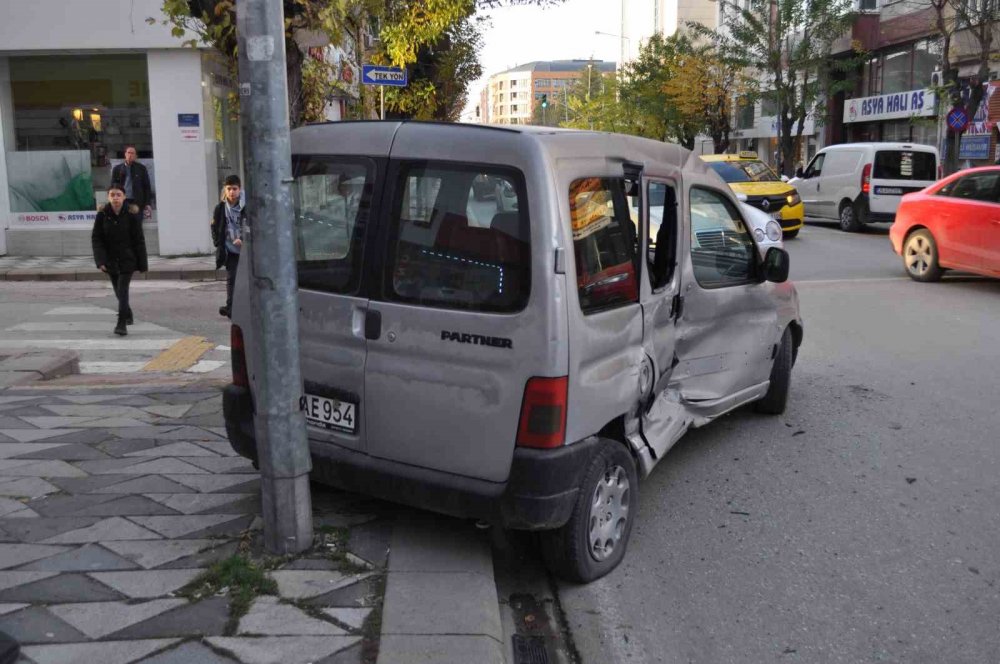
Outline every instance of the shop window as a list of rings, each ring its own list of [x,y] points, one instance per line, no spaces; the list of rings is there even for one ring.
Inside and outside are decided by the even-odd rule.
[[[107,201],[106,194],[113,166],[122,161],[126,145],[137,147],[139,161],[147,168],[155,197],[155,163],[153,159],[146,55],[74,55],[56,56],[10,57],[14,141],[6,155],[11,206],[13,213],[50,212],[93,212]],[[90,217],[67,215],[67,221],[85,223]]]
[[[883,73],[883,84],[881,94],[888,94],[911,90],[911,73],[912,59],[911,50],[909,46],[904,49],[888,53],[884,56]]]
[[[939,67],[938,63],[941,56],[941,42],[937,39],[926,39],[917,42],[914,46],[913,63],[913,74],[912,89],[924,88],[930,85],[933,72]]]

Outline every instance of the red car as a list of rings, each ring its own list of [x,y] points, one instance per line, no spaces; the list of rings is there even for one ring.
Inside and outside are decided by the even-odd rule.
[[[902,256],[905,270],[913,280],[927,282],[939,280],[945,269],[955,269],[1000,278],[1000,165],[962,170],[921,191],[904,195],[897,212],[895,222],[890,229],[890,237],[895,252]]]

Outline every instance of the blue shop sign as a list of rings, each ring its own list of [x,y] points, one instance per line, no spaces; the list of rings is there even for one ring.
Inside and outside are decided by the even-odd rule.
[[[959,159],[980,160],[985,160],[990,158],[989,150],[991,139],[991,135],[967,135],[961,137],[959,155]]]

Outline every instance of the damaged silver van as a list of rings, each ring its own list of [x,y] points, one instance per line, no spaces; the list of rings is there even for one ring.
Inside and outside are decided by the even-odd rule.
[[[639,479],[647,476],[685,432],[747,403],[764,413],[783,413],[803,329],[785,250],[771,247],[762,258],[732,190],[696,155],[676,145],[606,133],[410,122],[357,122],[307,126],[292,132],[303,405],[316,481],[459,517],[483,519],[508,528],[543,531],[544,554],[554,573],[584,582],[606,574],[622,561],[637,512]],[[256,459],[253,425],[255,370],[247,307],[249,271],[243,260],[238,276],[233,316],[233,383],[224,391],[224,411],[229,439],[238,454]],[[505,198],[482,195],[484,181]]]

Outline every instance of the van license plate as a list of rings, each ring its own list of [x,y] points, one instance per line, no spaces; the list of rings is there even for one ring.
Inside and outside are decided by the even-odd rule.
[[[351,433],[356,433],[356,404],[349,402],[336,400],[306,393],[304,397],[304,412],[308,424],[326,429],[343,431]]]

